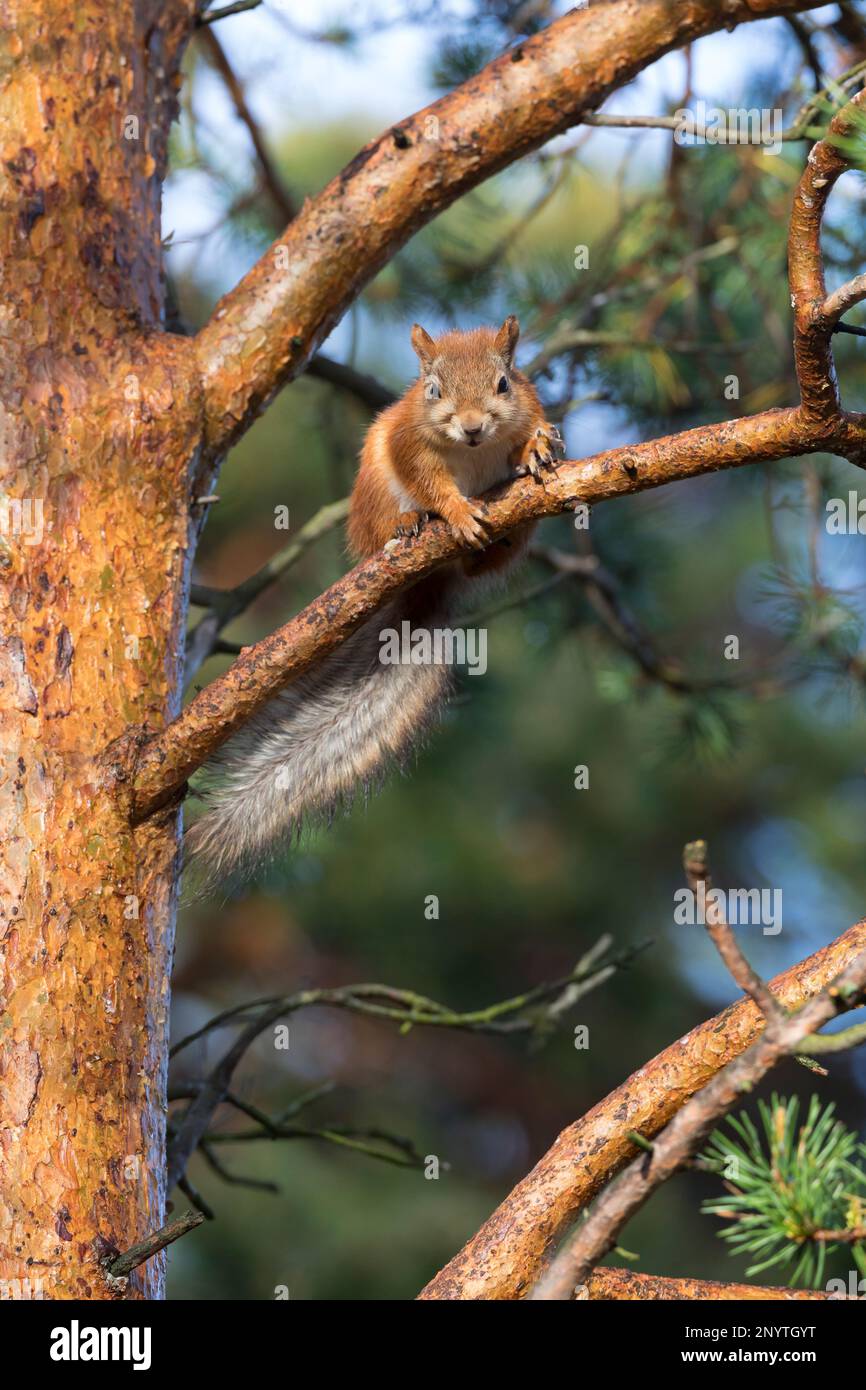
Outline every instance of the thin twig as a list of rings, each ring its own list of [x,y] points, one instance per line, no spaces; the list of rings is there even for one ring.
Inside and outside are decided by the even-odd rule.
[[[188,1211],[180,1217],[170,1222],[123,1253],[112,1259],[106,1266],[107,1271],[114,1279],[128,1276],[133,1270],[185,1234],[203,1223],[206,1218],[202,1212]]]
[[[809,1240],[827,1243],[852,1244],[866,1241],[866,1226],[861,1225],[849,1228],[837,1229],[819,1229],[809,1233]]]
[[[845,72],[813,94],[804,104],[791,125],[772,138],[786,142],[820,138],[824,132],[823,128],[814,128],[811,123],[816,116],[820,116],[830,101],[840,105],[840,97],[856,84],[866,71],[866,60],[860,60]],[[685,135],[703,139],[709,136],[719,144],[734,145],[754,145],[752,140],[720,139],[718,127],[709,128],[693,119],[685,120],[678,116],[651,116],[599,113],[583,114],[580,122],[586,126],[631,129],[652,128],[681,131]]]
[[[583,115],[582,124],[595,127],[631,129],[658,129],[679,132],[685,137],[711,141],[715,144],[727,146],[759,146],[767,141],[757,141],[747,137],[741,138],[738,131],[730,135],[727,129],[706,125],[689,116],[635,115],[598,113]],[[821,137],[822,130],[796,124],[772,136],[773,141],[789,142]]]
[[[639,668],[646,677],[679,695],[704,694],[719,690],[742,689],[747,678],[722,676],[701,678],[685,675],[679,665],[659,654],[651,640],[625,602],[617,579],[592,550],[579,556],[554,547],[532,546],[530,555],[551,569],[560,577],[570,576],[582,585],[588,601],[606,633]],[[530,591],[524,598],[535,598],[535,593]],[[537,590],[543,593],[549,585]]]
[[[566,324],[550,337],[541,350],[531,359],[526,368],[527,375],[533,377],[547,370],[557,357],[583,349],[606,349],[653,352],[660,350],[670,353],[693,354],[742,354],[754,350],[755,344],[749,341],[721,342],[717,339],[695,340],[680,338],[672,339],[657,337],[640,338],[633,335],[605,330],[593,330]]]
[[[833,292],[825,299],[822,311],[825,317],[830,321],[836,323],[848,311],[866,298],[866,275],[862,274],[853,278]],[[845,330],[850,327],[846,325]]]
[[[725,965],[738,986],[756,1003],[768,1020],[781,1018],[783,1014],[776,1000],[761,978],[748,962],[721,910],[715,901],[708,901],[713,888],[708,863],[707,843],[700,840],[686,844],[683,854],[683,864],[689,888],[696,894],[702,886],[706,897],[705,926]]]
[[[265,1129],[207,1133],[198,1146],[203,1149],[205,1145],[284,1140],[316,1140],[354,1151],[394,1166],[417,1168],[423,1164],[423,1156],[410,1141],[377,1128],[356,1130],[345,1126],[332,1126],[315,1129],[285,1126],[276,1128]],[[391,1152],[380,1147],[383,1142],[391,1145],[396,1152]],[[372,1139],[380,1143],[368,1143]]]
[[[215,1219],[215,1214],[212,1208],[193,1185],[188,1176],[184,1175],[177,1183],[179,1189],[194,1205],[206,1220],[211,1221]]]
[[[210,1141],[203,1138],[199,1145],[199,1149],[211,1169],[225,1182],[230,1185],[242,1186],[256,1190],[268,1192],[272,1194],[279,1194],[280,1190],[279,1186],[271,1181],[233,1174],[225,1166],[213,1151]]]
[[[786,16],[786,22],[793,33],[800,47],[804,58],[813,75],[816,95],[824,89],[824,77],[819,56],[814,43],[814,31],[806,21],[795,15]]]
[[[237,114],[249,133],[264,183],[284,225],[294,217],[296,208],[269,153],[259,126],[249,107],[244,89],[211,25],[213,20],[234,11],[223,10],[205,19],[201,31],[201,39],[212,63],[220,75],[231,98]],[[254,8],[250,4],[244,8]]]
[[[463,1031],[538,1034],[555,1025],[561,1013],[561,1000],[566,996],[569,1007],[590,990],[598,987],[611,973],[633,959],[647,942],[601,964],[597,952],[588,952],[568,976],[538,986],[522,994],[475,1011],[459,1013],[414,992],[376,984],[304,991],[263,1002],[259,1015],[251,1019],[206,1078],[188,1086],[193,1096],[168,1147],[168,1189],[180,1181],[190,1158],[206,1134],[214,1112],[228,1098],[234,1071],[255,1040],[267,1029],[299,1009],[319,1005],[327,1005],[401,1024],[403,1030],[411,1026],[443,1027]],[[207,1025],[172,1049],[175,1053],[210,1029]],[[209,1027],[222,1025],[228,1016],[222,1013]],[[240,1006],[248,1014],[253,1005]]]
[[[866,1023],[860,1023],[831,1034],[818,1034],[805,1038],[800,1046],[799,1051],[809,1056],[839,1053],[866,1043]]]
[[[263,0],[234,0],[234,2],[218,10],[202,13],[197,16],[195,22],[197,27],[208,26],[230,16],[254,9],[263,3]]]

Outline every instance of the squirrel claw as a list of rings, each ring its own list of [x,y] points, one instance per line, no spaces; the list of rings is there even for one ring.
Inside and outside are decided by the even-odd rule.
[[[547,423],[537,428],[525,446],[520,460],[515,470],[516,476],[530,475],[544,486],[543,470],[550,472],[555,471],[558,460],[564,453],[564,443],[561,435],[556,426]]]
[[[456,516],[449,517],[449,523],[453,536],[464,544],[477,549],[483,548],[488,542],[488,538],[484,529],[483,522],[487,509],[483,504],[468,503]]]
[[[417,537],[423,524],[427,519],[427,513],[415,510],[401,513],[398,517],[395,533],[395,537]]]

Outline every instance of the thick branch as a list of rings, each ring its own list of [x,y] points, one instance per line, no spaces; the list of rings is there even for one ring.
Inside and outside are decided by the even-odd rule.
[[[541,492],[531,484],[515,485],[489,505],[489,530],[493,539],[520,523],[614,495],[737,464],[832,448],[858,463],[866,462],[866,424],[863,417],[841,412],[831,348],[836,303],[827,311],[820,243],[822,212],[834,181],[847,165],[838,143],[856,127],[862,93],[833,118],[828,137],[813,148],[795,198],[789,240],[789,269],[795,320],[795,356],[802,401],[800,410],[770,412],[725,424],[698,428],[676,436],[560,466],[555,480]],[[177,721],[145,747],[136,772],[133,815],[140,820],[182,790],[189,776],[280,689],[335,647],[395,591],[419,579],[456,553],[456,544],[442,524],[429,528],[417,544],[395,543],[344,578],[291,623],[241,655],[233,667],[192,702]],[[218,636],[218,619],[211,615],[194,634],[194,658],[203,659]],[[840,293],[840,304],[861,291],[859,284]],[[211,323],[231,319],[226,305]],[[248,307],[245,330],[256,314]]]
[[[180,791],[191,774],[283,687],[331,651],[383,603],[460,552],[460,547],[442,522],[425,525],[419,538],[395,541],[351,571],[277,632],[243,652],[231,668],[199,694],[175,721],[142,748],[135,781],[135,818],[143,819]],[[845,455],[855,429],[848,417],[811,425],[798,410],[773,410],[751,417],[699,427],[680,434],[598,454],[582,461],[562,463],[544,487],[526,477],[488,493],[487,527],[492,540],[524,522],[675,481],[759,461],[774,460],[831,446]]]
[[[691,1159],[714,1125],[784,1057],[791,1053],[807,1034],[823,1026],[862,995],[866,980],[866,949],[862,950],[833,983],[789,1016],[777,1012],[769,1021],[763,1034],[742,1054],[730,1062],[673,1117],[646,1157],[637,1158],[601,1196],[584,1224],[573,1233],[530,1296],[535,1300],[568,1300],[598,1262],[612,1249],[620,1232],[651,1195]]]
[[[207,450],[214,457],[242,434],[273,393],[299,372],[359,291],[406,241],[463,193],[568,128],[664,53],[703,35],[759,18],[817,8],[818,0],[704,0],[673,6],[669,0],[613,0],[607,4],[572,11],[537,35],[519,43],[457,89],[371,142],[317,197],[309,201],[279,239],[219,305],[195,341],[207,396]]]
[[[421,1299],[496,1300],[522,1298],[538,1275],[546,1251],[610,1178],[635,1156],[635,1147],[628,1137],[630,1130],[652,1139],[694,1094],[724,1066],[753,1043],[765,1025],[763,1016],[753,1001],[742,999],[677,1041],[645,1065],[581,1119],[566,1128],[532,1171],[522,1180],[467,1245],[421,1292]],[[769,983],[781,1006],[794,1009],[828,985],[866,948],[866,920]]]
[[[193,585],[191,602],[206,607],[207,611],[187,636],[186,681],[191,680],[202,664],[217,648],[220,634],[231,621],[245,611],[265,589],[275,582],[302,557],[310,546],[343,522],[348,514],[348,497],[324,506],[299,530],[293,540],[269,559],[261,568],[232,590],[207,589]]]
[[[671,1278],[634,1272],[629,1270],[602,1267],[595,1269],[587,1279],[582,1296],[597,1301],[710,1301],[773,1300],[777,1301],[800,1300],[808,1301],[838,1299],[837,1295],[817,1291],[686,1278]]]

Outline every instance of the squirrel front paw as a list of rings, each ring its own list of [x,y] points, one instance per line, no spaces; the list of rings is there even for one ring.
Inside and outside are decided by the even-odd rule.
[[[548,423],[538,427],[525,445],[515,470],[516,477],[530,475],[538,481],[542,481],[542,469],[549,471],[555,470],[558,460],[564,455],[564,444],[561,434],[555,425]]]
[[[418,536],[422,525],[428,518],[428,513],[417,510],[409,510],[399,514],[395,531],[395,537]]]
[[[474,548],[483,548],[488,539],[483,524],[487,508],[482,504],[464,500],[462,505],[455,504],[451,506],[446,519],[454,536],[463,543]]]

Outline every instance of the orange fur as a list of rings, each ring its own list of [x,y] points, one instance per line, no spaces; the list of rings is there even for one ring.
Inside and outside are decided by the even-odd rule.
[[[478,550],[486,546],[483,503],[473,500],[496,483],[527,470],[537,476],[541,467],[554,467],[557,433],[547,422],[535,388],[512,364],[519,330],[513,315],[497,330],[485,328],[443,334],[436,342],[416,324],[411,337],[422,371],[400,400],[385,410],[372,422],[362,447],[359,469],[351,501],[348,526],[349,546],[358,559],[376,552],[392,537],[418,529],[426,512],[443,518],[463,543]],[[472,577],[508,566],[524,548],[532,529],[528,527],[463,562],[464,574]]]
[[[382,630],[408,621],[413,629],[437,630],[461,614],[465,588],[514,563],[532,530],[528,525],[487,546],[484,528],[485,508],[478,495],[515,474],[555,466],[555,430],[546,424],[535,389],[512,366],[519,328],[512,317],[499,328],[444,334],[436,343],[417,324],[411,337],[422,367],[419,380],[371,425],[364,443],[349,515],[349,543],[359,558],[377,551],[395,535],[418,529],[426,512],[441,515],[470,552],[395,597],[312,670],[295,679],[226,744],[219,754],[223,777],[209,794],[207,811],[189,833],[188,842],[219,876],[268,854],[281,839],[290,840],[309,817],[329,817],[360,788],[374,786],[391,762],[404,760],[447,700],[452,675],[443,664],[384,663],[381,656]]]

